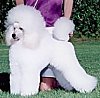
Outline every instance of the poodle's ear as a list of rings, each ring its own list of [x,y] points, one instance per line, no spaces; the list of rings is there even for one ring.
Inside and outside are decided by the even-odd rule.
[[[8,46],[12,45],[14,41],[13,42],[12,36],[14,29],[13,31],[13,26],[11,25],[8,27],[7,28],[5,31],[5,41],[7,45]]]
[[[40,40],[38,33],[24,33],[23,43],[24,47],[28,48],[33,49],[37,48],[39,46]]]

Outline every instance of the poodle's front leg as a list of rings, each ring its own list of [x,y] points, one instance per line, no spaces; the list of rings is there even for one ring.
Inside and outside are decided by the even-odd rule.
[[[11,72],[10,77],[10,90],[11,94],[20,94],[20,75],[18,74],[12,74]]]
[[[31,71],[33,72],[30,71],[26,72],[28,71],[24,72],[22,76],[21,87],[21,94],[22,96],[31,95],[37,94],[38,93],[40,78],[40,76],[37,71]]]
[[[17,64],[13,65],[10,65],[11,74],[10,75],[10,90],[11,94],[20,94],[20,84],[21,76],[19,68],[17,65]],[[13,62],[13,64],[14,64],[14,63]]]

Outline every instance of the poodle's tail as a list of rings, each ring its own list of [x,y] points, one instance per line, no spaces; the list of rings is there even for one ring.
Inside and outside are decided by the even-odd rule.
[[[69,19],[65,17],[62,17],[60,18],[56,21],[54,25],[53,36],[54,38],[59,40],[63,41],[67,40],[68,42],[69,38],[69,34],[72,34],[74,30],[75,26],[72,20]]]

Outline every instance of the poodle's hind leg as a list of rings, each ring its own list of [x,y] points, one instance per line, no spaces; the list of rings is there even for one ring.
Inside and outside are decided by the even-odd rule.
[[[53,56],[53,60],[52,58],[51,65],[52,65],[60,71],[68,82],[71,84],[69,85],[73,85],[71,86],[77,90],[77,91],[85,93],[83,92],[90,92],[95,88],[97,83],[97,79],[95,77],[88,75],[85,71],[80,65],[75,54],[75,52],[74,48],[72,44],[67,44],[67,42],[65,47],[65,45],[58,47],[58,44],[57,47],[57,52],[56,50]],[[59,52],[60,50],[60,54]]]
[[[94,77],[90,75],[89,75],[86,73],[81,72],[81,69],[76,69],[78,68],[74,69],[76,68],[72,69],[68,68],[70,70],[62,69],[64,70],[60,69],[60,70],[65,78],[67,81],[68,79],[68,81],[73,88],[82,93],[89,92],[90,92],[94,89],[95,89],[97,83],[97,79]]]
[[[24,96],[33,95],[38,93],[39,87],[40,78],[40,74],[38,74],[38,73],[35,69],[34,71],[28,70],[30,71],[24,71],[22,76],[21,83],[21,95]]]

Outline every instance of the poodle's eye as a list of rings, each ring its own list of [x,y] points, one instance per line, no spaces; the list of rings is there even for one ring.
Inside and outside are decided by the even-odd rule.
[[[19,29],[23,31],[23,28],[19,27]]]

